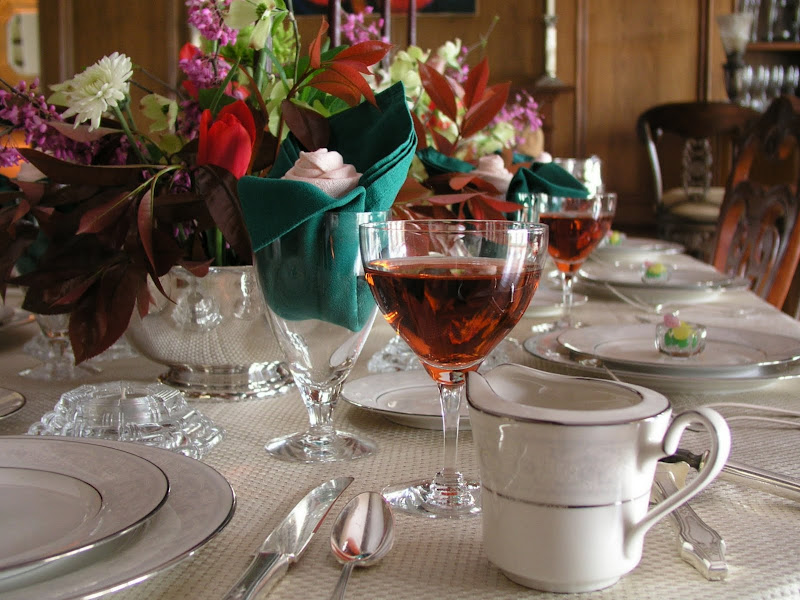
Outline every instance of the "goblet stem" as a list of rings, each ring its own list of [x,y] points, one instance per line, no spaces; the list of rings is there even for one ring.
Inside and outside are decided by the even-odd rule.
[[[340,384],[332,387],[324,389],[300,387],[301,394],[308,413],[311,431],[327,432],[332,435],[334,433],[333,424],[333,411],[342,386]]]
[[[561,321],[565,327],[572,327],[573,288],[574,274],[570,272],[561,272],[562,284],[562,295],[563,315]]]
[[[458,485],[459,474],[456,469],[458,453],[459,411],[465,385],[463,374],[455,384],[438,383],[442,413],[443,433],[443,468],[434,476],[435,495],[440,496],[437,500],[447,502],[451,494],[446,490]]]

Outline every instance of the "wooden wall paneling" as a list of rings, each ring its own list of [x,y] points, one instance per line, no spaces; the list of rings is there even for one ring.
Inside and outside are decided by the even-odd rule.
[[[104,0],[39,0],[40,18],[40,37],[42,60],[42,83],[49,85],[71,77],[103,57],[116,51],[128,55],[136,66],[143,70],[134,73],[134,80],[147,90],[131,87],[134,112],[140,99],[148,90],[169,96],[179,83],[178,55],[181,47],[190,38],[183,0],[163,0],[151,3],[123,3]]]
[[[649,231],[655,223],[649,170],[644,149],[636,138],[635,123],[639,114],[654,104],[672,101],[695,100],[697,91],[697,37],[699,13],[699,2],[641,2],[637,0],[591,0],[586,2],[588,9],[588,43],[586,127],[586,152],[599,155],[604,160],[604,174],[608,189],[620,194],[615,225],[621,229]]]

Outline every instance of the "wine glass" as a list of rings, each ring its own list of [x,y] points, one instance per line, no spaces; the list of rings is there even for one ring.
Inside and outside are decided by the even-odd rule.
[[[439,387],[444,437],[444,466],[433,478],[387,487],[382,492],[394,508],[413,514],[437,518],[459,518],[478,514],[480,510],[479,483],[466,480],[456,467],[459,412],[467,371],[477,370],[481,363],[522,317],[538,285],[546,255],[547,228],[539,224],[516,221],[413,220],[366,224],[360,230],[361,249],[366,277],[379,308],[389,323],[410,346]]]
[[[266,302],[268,318],[307,409],[310,425],[308,430],[270,440],[265,447],[268,453],[282,460],[310,463],[350,460],[367,456],[376,450],[375,444],[352,433],[336,430],[333,425],[333,412],[343,384],[359,355],[378,311],[364,278],[359,254],[358,227],[360,223],[388,219],[389,212],[358,213],[354,212],[330,212],[308,219],[253,255],[262,294]]]
[[[535,194],[531,199],[530,219],[548,225],[549,231],[548,251],[561,276],[563,314],[554,326],[558,328],[569,328],[579,325],[572,320],[573,286],[575,275],[588,257],[610,230],[616,207],[617,197],[615,193],[601,193],[585,198],[577,198]]]
[[[75,358],[69,338],[69,313],[51,315],[35,314],[35,318],[40,330],[40,335],[32,337],[23,348],[26,353],[41,361],[41,364],[20,371],[19,375],[24,377],[41,380],[62,381],[80,379],[89,375],[95,375],[102,372],[101,368],[95,365],[95,360],[88,360],[75,365]]]

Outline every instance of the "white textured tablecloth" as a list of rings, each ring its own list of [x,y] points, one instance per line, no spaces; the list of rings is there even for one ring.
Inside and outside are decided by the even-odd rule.
[[[354,494],[435,473],[441,462],[442,433],[394,424],[380,416],[341,402],[335,413],[336,424],[375,439],[380,450],[374,456],[354,462],[319,465],[293,465],[267,457],[262,447],[272,437],[306,428],[307,416],[295,389],[281,398],[230,403],[196,402],[198,409],[228,431],[225,439],[203,460],[226,476],[237,494],[237,509],[228,527],[193,556],[171,569],[116,595],[119,599],[220,598],[248,564],[253,550],[308,489],[329,478],[348,474],[356,478],[323,524],[303,557],[269,593],[274,598],[329,598],[341,569],[330,553],[328,539],[334,516]],[[800,598],[800,504],[719,479],[691,503],[695,510],[725,538],[730,572],[725,582],[709,582],[679,557],[675,528],[670,520],[661,521],[646,536],[643,557],[638,567],[612,588],[580,597],[612,600],[754,598]],[[396,514],[396,546],[384,560],[371,568],[355,570],[348,587],[348,598],[384,599],[563,598],[530,590],[509,581],[487,560],[482,547],[480,518],[456,521],[426,519]],[[38,362],[21,351],[25,341],[38,332],[34,324],[0,332],[0,386],[20,391],[28,401],[21,411],[0,422],[0,435],[20,434],[52,407],[61,394],[83,382],[44,382],[18,377],[17,372]],[[733,459],[800,478],[800,429],[783,426],[733,422]],[[675,409],[720,400],[754,403],[800,409],[800,380],[790,380],[750,393],[729,393],[722,396],[706,391],[670,395]],[[762,308],[750,317],[726,321],[744,327],[800,337],[800,324],[770,308],[749,292],[725,293],[717,303]],[[635,311],[619,301],[594,298],[576,311],[582,321],[593,323],[635,323]],[[103,363],[104,372],[88,380],[153,379],[165,369],[142,358]],[[368,358],[385,344],[392,333],[382,320],[373,330],[352,377],[365,376]],[[462,432],[459,463],[467,474],[478,477],[470,432]],[[521,342],[531,335],[531,325],[541,320],[525,318],[511,335]],[[521,348],[512,358],[523,365],[542,366]]]

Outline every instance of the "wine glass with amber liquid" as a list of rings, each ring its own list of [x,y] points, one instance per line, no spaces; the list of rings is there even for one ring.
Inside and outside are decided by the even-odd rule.
[[[543,194],[534,194],[531,203],[531,220],[547,225],[549,230],[548,252],[560,274],[562,287],[562,302],[563,312],[561,318],[556,324],[556,328],[569,328],[579,325],[572,319],[573,295],[573,288],[575,276],[586,260],[610,230],[616,208],[617,195],[613,193],[600,193],[587,198],[578,198],[554,196]]]
[[[439,518],[460,518],[478,514],[480,510],[479,482],[467,480],[457,468],[459,409],[463,396],[466,372],[476,370],[489,353],[514,327],[523,315],[537,289],[546,255],[547,229],[544,225],[517,221],[414,220],[364,224],[360,229],[360,240],[366,280],[382,313],[390,325],[408,344],[439,388],[444,439],[443,467],[431,478],[386,487],[382,493],[395,509],[418,515]]]

